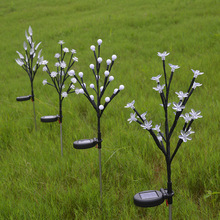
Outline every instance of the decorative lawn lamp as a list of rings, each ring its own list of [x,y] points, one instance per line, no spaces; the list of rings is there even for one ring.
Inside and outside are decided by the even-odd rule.
[[[18,53],[19,57],[20,58],[15,59],[15,60],[19,66],[21,66],[27,73],[29,77],[31,84],[31,95],[17,97],[16,100],[19,101],[26,101],[31,99],[33,103],[33,109],[35,125],[35,130],[37,130],[36,119],[35,109],[34,98],[34,93],[33,82],[38,69],[42,63],[43,59],[43,57],[41,57],[41,53],[42,49],[38,52],[37,58],[35,59],[37,49],[41,43],[42,42],[38,43],[35,47],[35,42],[33,42],[33,32],[31,26],[29,26],[28,33],[25,30],[25,34],[27,42],[27,44],[24,40],[23,47],[25,51],[25,55],[22,55],[20,52],[16,51]],[[36,63],[33,62],[37,59]],[[29,32],[29,36],[28,34]]]
[[[63,116],[62,111],[62,105],[63,99],[67,97],[69,93],[74,93],[78,94],[79,90],[75,88],[74,83],[76,83],[76,79],[75,78],[71,78],[71,81],[66,91],[62,91],[65,89],[65,82],[68,78],[73,76],[75,75],[75,70],[71,69],[75,62],[78,62],[78,58],[73,55],[77,52],[73,49],[72,48],[71,53],[68,65],[66,63],[63,59],[67,56],[65,55],[70,52],[68,48],[63,48],[64,41],[60,40],[59,43],[61,47],[61,49],[60,53],[56,53],[54,57],[58,60],[55,64],[56,70],[51,72],[48,66],[48,61],[43,59],[42,64],[45,65],[42,70],[48,73],[51,79],[52,83],[48,83],[46,79],[44,80],[43,81],[43,86],[47,84],[53,87],[54,87],[58,94],[59,102],[59,114],[57,115],[45,116],[41,117],[41,122],[54,122],[58,120],[60,125],[60,131],[61,153],[62,157],[63,156],[63,152],[62,133],[62,120]]]
[[[93,44],[90,48],[93,51],[95,60],[95,66],[94,64],[90,64],[90,68],[94,76],[96,85],[92,84],[90,84],[90,88],[95,91],[96,101],[94,95],[90,95],[84,82],[83,77],[83,73],[81,72],[79,73],[79,77],[75,75],[74,77],[80,85],[81,86],[80,93],[84,94],[93,107],[96,113],[97,117],[97,138],[79,140],[74,142],[73,145],[75,149],[86,149],[96,146],[94,145],[98,145],[99,157],[99,166],[100,186],[100,204],[102,208],[102,180],[101,157],[101,145],[102,141],[101,136],[100,120],[103,113],[108,105],[119,92],[124,89],[124,85],[120,85],[119,88],[114,89],[113,94],[109,97],[105,97],[104,102],[102,102],[102,99],[105,92],[108,86],[114,79],[114,77],[110,75],[113,65],[117,57],[116,55],[112,55],[112,60],[108,59],[106,61],[106,69],[104,72],[104,82],[102,86],[101,87],[101,83],[100,78],[101,80],[100,70],[101,64],[103,60],[100,56],[100,49],[102,42],[101,38],[97,41],[98,45],[98,54],[96,54],[95,47]]]
[[[160,189],[160,191],[154,190],[150,190],[137,193],[134,197],[134,204],[141,207],[151,207],[161,205],[166,199],[169,206],[169,219],[172,219],[172,197],[174,194],[172,189],[171,174],[171,165],[172,161],[178,150],[183,142],[187,142],[187,140],[191,140],[190,135],[195,132],[191,130],[191,126],[195,119],[201,118],[200,111],[195,111],[191,108],[191,112],[183,114],[186,105],[189,99],[196,88],[202,85],[202,84],[195,82],[196,77],[203,74],[203,73],[197,70],[193,70],[194,76],[191,82],[187,92],[176,92],[179,99],[177,103],[173,102],[173,108],[175,117],[170,127],[169,123],[168,112],[168,107],[170,106],[169,99],[169,93],[172,80],[175,71],[180,66],[169,64],[171,68],[171,75],[168,81],[165,66],[165,57],[170,54],[166,52],[160,53],[158,51],[158,55],[162,58],[165,83],[161,85],[160,80],[161,75],[156,76],[151,78],[151,79],[156,81],[158,87],[153,87],[153,89],[159,92],[162,102],[161,106],[163,107],[165,115],[164,126],[164,133],[160,130],[161,125],[156,125],[153,129],[152,121],[147,121],[145,115],[146,117],[146,112],[140,115],[134,106],[135,100],[125,106],[125,108],[130,108],[135,112],[130,115],[131,116],[128,120],[130,124],[133,120],[134,121],[140,124],[142,128],[147,130],[153,138],[156,144],[165,156],[167,169],[167,189]],[[170,147],[171,145],[171,137],[180,117],[184,118],[185,122],[180,133],[179,138],[175,150],[171,153]]]

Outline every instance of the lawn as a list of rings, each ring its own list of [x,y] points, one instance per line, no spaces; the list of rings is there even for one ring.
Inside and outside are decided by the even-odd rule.
[[[134,100],[136,109],[141,113],[147,111],[147,119],[153,121],[153,125],[164,123],[164,116],[159,93],[152,89],[156,84],[150,78],[164,73],[161,59],[156,53],[166,51],[170,53],[166,58],[166,69],[170,70],[168,63],[180,65],[174,74],[170,93],[170,102],[177,102],[176,91],[186,91],[193,76],[192,69],[204,72],[196,81],[203,85],[195,90],[184,111],[188,112],[192,109],[200,110],[203,117],[192,124],[192,140],[182,144],[172,163],[173,201],[173,219],[219,219],[220,215],[220,181],[219,172],[220,150],[219,145],[220,115],[219,84],[220,18],[219,14],[220,4],[218,0],[159,0],[155,1],[145,0],[109,0],[62,1],[54,0],[26,0],[6,1],[0,0],[1,30],[0,34],[1,84],[0,97],[0,219],[132,219],[168,219],[168,209],[165,204],[152,208],[139,208],[134,205],[133,196],[138,192],[145,190],[166,188],[167,181],[166,164],[162,153],[157,147],[149,133],[133,121],[130,125],[127,121],[132,111],[125,108],[126,104]],[[50,77],[40,68],[34,81],[36,116],[37,114],[37,132],[34,126],[32,102],[16,102],[16,97],[30,94],[30,84],[27,74],[15,61],[18,56],[16,51],[23,52],[23,43],[25,39],[25,31],[32,26],[34,41],[41,42],[40,49],[49,66],[53,69],[55,61],[54,55],[60,51],[59,40],[64,40],[64,46],[77,51],[78,62],[74,63],[74,69],[77,74],[82,70],[86,84],[94,83],[89,65],[95,60],[90,45],[97,45],[97,40],[102,38],[101,53],[104,62],[114,54],[118,56],[111,72],[115,79],[109,86],[106,95],[111,96],[113,90],[123,83],[125,87],[109,105],[101,118],[102,144],[103,198],[102,211],[100,207],[98,150],[94,148],[83,150],[73,149],[73,140],[96,137],[96,113],[90,104],[83,95],[70,94],[63,102],[63,158],[60,153],[59,123],[41,123],[40,118],[45,115],[58,115],[58,95],[51,86],[43,86],[42,81]],[[171,152],[175,149],[183,122],[181,118],[171,141]],[[168,112],[172,122],[174,117],[171,106]],[[100,68],[105,71],[104,65]]]

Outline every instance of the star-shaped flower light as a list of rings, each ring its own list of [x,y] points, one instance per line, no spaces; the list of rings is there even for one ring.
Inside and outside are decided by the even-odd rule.
[[[192,120],[193,118],[194,120],[200,118],[204,117],[200,115],[201,111],[197,111],[197,112],[193,109],[191,109],[190,115],[192,116]]]
[[[184,105],[183,107],[181,102],[179,103],[177,103],[173,102],[173,106],[174,104],[173,109],[176,110],[178,112],[183,110],[185,107]]]
[[[194,78],[196,78],[200,75],[204,74],[204,72],[200,72],[199,70],[195,70],[191,69],[194,74]]]
[[[135,101],[134,99],[131,103],[127,103],[127,105],[123,107],[128,108],[134,109],[134,105]]]
[[[195,82],[194,82],[192,87],[194,90],[197,86],[198,87],[202,86],[202,84]]]
[[[145,121],[143,125],[142,123],[141,127],[143,127],[143,129],[145,129],[150,130],[152,127],[152,121]]]
[[[159,80],[162,75],[158,75],[158,76],[150,78],[152,79],[150,80],[155,80],[158,84],[159,82]]]
[[[127,121],[129,121],[129,123],[134,122],[132,121],[137,121],[136,114],[137,113],[132,113],[131,112],[130,117]]]
[[[161,85],[157,85],[157,87],[154,87],[152,88],[160,93],[162,93],[165,86],[165,84]]]
[[[183,117],[185,121],[185,123],[186,123],[190,122],[192,118],[189,114],[189,113],[184,114],[186,115],[182,114],[181,115],[180,117]]]
[[[170,68],[171,66],[171,70],[173,73],[176,69],[181,68],[177,65],[169,64]]]
[[[185,131],[181,130],[181,135],[179,135],[179,138],[183,140],[183,142],[187,142],[187,140],[192,140],[192,138],[188,136],[191,134],[196,132],[192,131],[191,132],[191,128],[187,131]]]
[[[163,53],[158,52],[158,54],[157,55],[163,59],[161,60],[165,60],[165,57],[169,55],[169,52],[168,54],[165,50]]]
[[[183,91],[179,91],[181,92],[174,92],[179,96],[177,97],[181,100],[183,100],[184,97],[185,99],[188,95],[188,93],[183,93]]]

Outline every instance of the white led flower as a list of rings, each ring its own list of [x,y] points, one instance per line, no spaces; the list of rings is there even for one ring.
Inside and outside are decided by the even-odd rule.
[[[78,95],[80,93],[80,89],[76,88],[75,91],[76,94]]]
[[[45,65],[42,70],[45,71],[47,71],[47,67]]]
[[[47,84],[47,80],[45,80],[47,79],[43,80],[42,84],[43,82],[43,85],[45,85]]]
[[[163,53],[158,52],[158,54],[157,55],[163,59],[161,60],[165,60],[165,57],[169,55],[169,52],[168,54],[165,50]]]
[[[51,77],[53,78],[57,76],[57,72],[53,71],[52,73],[51,71]]]
[[[200,75],[204,74],[204,72],[200,72],[199,70],[195,70],[191,69],[194,74],[194,78],[196,78]]]
[[[157,85],[157,87],[154,87],[152,88],[160,93],[162,93],[163,88],[164,90],[165,85],[164,83],[161,87],[161,85]]]
[[[162,140],[162,136],[158,133],[157,137],[160,143]]]
[[[183,117],[185,121],[185,123],[186,123],[190,122],[192,118],[189,114],[189,113],[184,114],[186,115],[182,114],[181,115],[180,117]]]
[[[94,96],[92,95],[90,95],[90,99],[93,100],[94,100]]]
[[[192,138],[188,136],[191,134],[196,132],[192,131],[191,132],[191,128],[186,132],[182,130],[181,131],[181,135],[179,135],[179,138],[183,140],[183,142],[187,142],[187,140],[192,140]]]
[[[71,58],[76,62],[78,62],[78,58],[76,57]]]
[[[68,73],[69,76],[74,76],[75,75],[75,71],[73,70],[69,70]]]
[[[47,65],[48,63],[48,61],[47,60],[43,60],[42,63],[42,65]]]
[[[77,81],[76,78],[71,78],[71,82],[74,83],[78,82]]]
[[[30,25],[28,31],[30,35],[31,37],[33,34],[33,32],[31,27]]]
[[[106,70],[104,73],[105,77],[108,77],[109,75],[109,71]]]
[[[91,45],[90,48],[92,51],[95,51],[95,46],[93,45]]]
[[[114,77],[112,76],[109,77],[109,82],[113,81],[114,79]]]
[[[19,66],[25,65],[24,64],[24,62],[20,59],[15,59],[15,60]]]
[[[90,84],[90,88],[94,89],[94,84]]]
[[[98,45],[101,45],[102,44],[102,40],[100,39],[97,40]]]
[[[127,103],[127,106],[126,104],[125,108],[129,108],[134,109],[135,108],[134,105],[135,101],[134,99],[131,103]]]
[[[68,51],[70,50],[66,47],[62,49],[64,50],[63,51],[66,53],[70,52]]]
[[[103,89],[103,86],[101,86],[100,89],[101,93]]]
[[[180,68],[178,65],[174,65],[170,64],[169,65],[171,68],[172,73],[173,72],[177,69]]]
[[[152,121],[147,122],[149,121],[145,121],[143,125],[142,123],[141,127],[143,127],[143,129],[145,129],[150,130],[152,127]]]
[[[20,59],[24,59],[24,57],[20,52],[16,51],[18,54],[20,58]]]
[[[63,45],[65,42],[62,40],[61,39],[58,43],[58,44]]]
[[[124,89],[124,85],[120,85],[119,88],[120,91]]]
[[[192,87],[194,90],[197,86],[198,87],[202,86],[202,84],[195,82],[194,82]]]
[[[112,61],[116,60],[117,58],[117,56],[116,55],[112,55]]]
[[[90,64],[90,67],[93,71],[94,67],[94,64]]]
[[[99,105],[99,109],[102,110],[104,109],[104,106],[103,105]]]
[[[79,88],[79,93],[82,94],[84,94],[84,90],[81,88],[80,90]]]
[[[159,134],[160,130],[160,126],[162,125],[156,125],[154,126],[156,127],[151,130],[156,130]]]
[[[192,120],[193,118],[194,120],[200,118],[204,117],[200,115],[201,111],[197,111],[197,112],[193,109],[191,109],[190,115],[192,116]]]
[[[110,102],[110,98],[108,97],[106,97],[105,100],[105,102],[108,102],[106,103]]]
[[[75,84],[74,86],[73,84],[69,87],[74,90],[75,88]]]
[[[71,49],[71,53],[74,54],[76,53],[76,50],[75,49]]]
[[[63,92],[62,95],[63,98],[66,98],[68,96],[67,92]]]
[[[158,76],[150,78],[152,79],[150,80],[155,80],[158,84],[159,82],[159,80],[162,75],[158,75]]]
[[[55,67],[60,67],[60,63],[58,62],[56,62],[55,65]]]
[[[179,96],[177,97],[181,100],[183,100],[184,97],[185,99],[188,95],[188,93],[184,93],[181,91],[179,92],[174,92]]]
[[[81,79],[83,76],[83,72],[79,72],[79,74],[78,74],[80,77]]]
[[[23,47],[26,52],[27,48],[27,44],[24,40]]]
[[[146,120],[146,117],[147,111],[145,112],[140,115],[143,120]]]
[[[182,111],[185,107],[186,106],[182,106],[182,103],[177,103],[173,102],[173,106],[174,104],[173,109],[176,110],[178,113],[178,111]]]
[[[99,64],[102,62],[102,58],[100,56],[97,60]]]
[[[116,94],[118,91],[117,87],[115,90],[114,88],[113,94]]]
[[[136,114],[137,113],[132,113],[131,112],[130,117],[127,121],[129,121],[130,124],[132,121],[137,121]]]
[[[58,59],[59,57],[60,59],[60,54],[58,53],[56,53],[54,57]]]
[[[110,65],[111,64],[111,60],[109,59],[106,60],[107,65]]]
[[[63,61],[60,63],[60,67],[64,69],[65,67],[66,69],[66,65],[65,61]]]

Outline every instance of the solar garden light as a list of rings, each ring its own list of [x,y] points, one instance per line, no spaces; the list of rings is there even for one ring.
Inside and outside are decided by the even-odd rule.
[[[35,130],[37,130],[36,119],[35,109],[34,100],[34,93],[33,82],[38,69],[42,63],[43,59],[43,57],[41,57],[41,53],[42,49],[38,52],[37,58],[35,59],[36,55],[36,52],[41,42],[39,43],[35,46],[35,42],[33,42],[33,32],[31,26],[29,26],[28,33],[25,30],[25,34],[27,42],[27,44],[24,40],[23,47],[25,51],[25,53],[23,56],[20,52],[16,51],[19,56],[19,58],[15,59],[15,60],[19,66],[21,66],[27,73],[29,77],[31,84],[31,95],[17,97],[16,100],[19,101],[26,101],[31,99],[33,103],[33,107],[35,126]],[[34,61],[36,60],[36,64]],[[29,32],[29,36],[28,34]]]
[[[48,73],[51,79],[52,83],[47,82],[47,79],[43,80],[43,85],[47,84],[53,87],[54,87],[58,94],[59,98],[59,113],[58,115],[46,116],[41,117],[41,122],[54,122],[58,120],[60,125],[60,134],[61,150],[61,154],[63,157],[63,153],[62,132],[62,120],[63,116],[62,111],[62,103],[65,97],[66,98],[70,93],[74,93],[78,94],[79,89],[75,89],[74,83],[76,83],[76,79],[74,77],[72,78],[70,83],[66,90],[67,91],[64,91],[65,87],[65,82],[68,78],[74,76],[76,72],[72,69],[71,69],[75,62],[78,62],[78,58],[73,55],[77,52],[73,48],[70,52],[67,47],[63,48],[64,41],[60,40],[59,43],[61,47],[61,49],[60,53],[56,53],[54,57],[58,60],[55,64],[56,70],[51,72],[48,66],[48,61],[43,59],[42,64],[44,65],[43,70],[44,71]],[[71,53],[70,58],[67,65],[64,59],[69,52]]]
[[[147,121],[146,116],[147,112],[141,114],[135,109],[134,105],[135,101],[133,101],[125,106],[125,108],[130,108],[135,112],[130,115],[131,116],[128,120],[130,124],[133,120],[140,124],[142,128],[147,130],[153,138],[156,144],[165,156],[167,169],[167,189],[160,189],[160,191],[154,190],[150,190],[137,193],[134,197],[134,204],[141,207],[151,207],[161,205],[166,199],[169,206],[169,219],[172,219],[172,198],[174,194],[172,189],[171,174],[171,164],[173,159],[180,147],[182,143],[192,139],[190,135],[195,132],[191,130],[191,125],[196,119],[201,118],[200,111],[195,111],[191,108],[191,112],[183,114],[186,105],[189,99],[196,88],[202,85],[202,84],[195,82],[196,77],[203,74],[203,73],[197,70],[193,70],[194,75],[187,92],[175,92],[179,98],[178,103],[173,102],[173,106],[172,108],[174,111],[175,117],[170,127],[169,123],[168,112],[168,108],[170,105],[169,100],[169,96],[170,88],[174,72],[180,66],[169,64],[171,68],[171,74],[168,81],[165,66],[165,57],[170,54],[166,52],[160,53],[158,51],[158,56],[162,57],[164,77],[165,79],[165,84],[160,84],[160,77],[163,75],[159,75],[150,79],[157,81],[157,87],[153,87],[153,89],[159,92],[162,102],[161,106],[163,107],[165,115],[164,126],[164,133],[160,130],[161,125],[155,125],[154,129],[151,121]],[[171,153],[170,147],[171,145],[171,138],[176,127],[180,117],[184,118],[185,122],[183,124],[175,150]]]
[[[93,107],[96,113],[97,117],[97,138],[89,139],[85,139],[79,140],[74,142],[73,145],[75,149],[87,149],[98,145],[99,157],[99,163],[100,195],[100,204],[102,208],[102,180],[101,157],[101,145],[102,141],[101,136],[100,120],[102,115],[106,108],[109,104],[120,91],[124,89],[124,85],[120,85],[119,88],[114,89],[113,94],[109,97],[105,97],[102,103],[102,99],[106,90],[108,86],[115,78],[110,74],[114,63],[117,57],[116,55],[112,55],[112,59],[106,59],[106,69],[104,72],[104,81],[101,86],[101,79],[100,70],[101,64],[103,60],[100,56],[100,49],[102,42],[101,38],[97,41],[98,45],[98,54],[96,54],[95,47],[93,44],[90,48],[93,51],[95,60],[95,65],[90,63],[90,68],[95,79],[95,85],[90,83],[90,88],[94,91],[96,98],[96,102],[94,95],[90,95],[84,82],[83,77],[83,73],[81,72],[78,74],[79,76],[74,75],[75,78],[80,85],[81,86],[80,93],[84,94]]]

